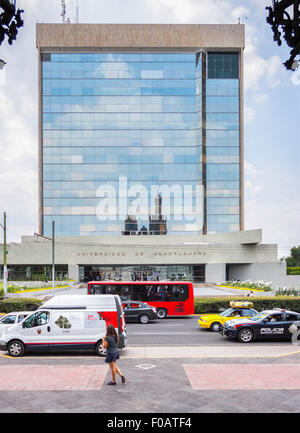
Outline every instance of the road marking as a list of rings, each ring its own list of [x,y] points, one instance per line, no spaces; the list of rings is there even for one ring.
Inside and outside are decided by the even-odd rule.
[[[142,333],[144,332],[138,333],[140,332],[134,332],[136,333],[131,333],[131,335],[187,335],[187,332],[148,332]],[[194,334],[198,334],[198,332],[189,332],[188,335]]]
[[[135,367],[147,370],[148,369],[156,368],[157,366],[150,364],[140,364],[142,365],[138,365]]]
[[[300,353],[300,350],[292,352],[290,352],[285,354],[275,355],[275,357],[280,357],[289,356]]]

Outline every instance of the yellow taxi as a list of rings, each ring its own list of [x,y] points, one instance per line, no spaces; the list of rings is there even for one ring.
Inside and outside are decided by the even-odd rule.
[[[230,303],[230,308],[227,309],[220,313],[212,314],[204,314],[200,316],[198,320],[200,327],[209,329],[215,332],[218,332],[223,324],[227,321],[231,320],[235,318],[250,318],[256,314],[258,314],[256,310],[252,308],[254,303],[250,302],[232,301]]]

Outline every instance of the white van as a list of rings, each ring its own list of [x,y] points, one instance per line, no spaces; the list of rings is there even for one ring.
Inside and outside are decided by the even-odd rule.
[[[119,335],[119,348],[125,348],[127,341],[125,319],[120,298],[116,295],[97,295],[93,296],[85,295],[63,295],[54,297],[45,303],[35,312],[29,316],[20,323],[3,330],[0,336],[0,350],[8,351],[9,355],[15,357],[22,356],[25,352],[34,351],[50,351],[54,352],[63,351],[95,351],[98,356],[104,356],[106,352],[102,345],[103,338],[106,334],[106,327],[112,323]]]

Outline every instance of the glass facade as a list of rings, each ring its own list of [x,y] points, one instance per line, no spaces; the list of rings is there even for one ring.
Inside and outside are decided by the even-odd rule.
[[[239,102],[238,53],[208,53],[208,60],[204,53],[143,53],[74,53],[42,54],[43,184],[43,233],[51,235],[51,221],[56,221],[56,235],[119,235],[123,233],[128,215],[137,221],[137,231],[131,234],[151,234],[151,222],[156,218],[161,224],[163,234],[183,234],[202,233],[202,219],[198,215],[203,212],[202,196],[205,201],[207,232],[239,231]],[[157,197],[163,200],[158,212]]]
[[[127,266],[123,265],[117,266],[89,266],[83,265],[79,267],[79,271],[80,281],[105,281],[109,280],[120,281],[185,281],[205,282],[205,265],[199,265],[195,266],[191,265],[141,265],[135,265]]]
[[[52,265],[8,265],[8,281],[42,281],[46,282],[52,280]],[[55,265],[55,280],[59,281],[68,280],[68,265]],[[0,270],[0,279],[3,279],[3,267]]]
[[[206,203],[207,233],[231,232],[240,230],[240,114],[239,106],[240,92],[239,69],[239,53],[226,53],[209,53],[206,86],[206,126],[205,130],[206,148]]]

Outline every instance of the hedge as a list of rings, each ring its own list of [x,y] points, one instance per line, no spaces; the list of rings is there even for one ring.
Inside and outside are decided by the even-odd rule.
[[[8,298],[0,300],[0,313],[8,313],[16,311],[34,311],[40,307],[44,301],[38,299],[30,298],[21,298],[17,297],[19,298]]]
[[[253,308],[259,311],[271,309],[276,308],[282,308],[293,311],[300,312],[300,297],[286,296],[278,296],[274,297],[253,297],[246,299],[243,297],[237,297],[203,298],[196,298],[194,303],[195,307],[195,314],[212,313],[217,313],[222,311],[230,307],[230,301],[232,300],[246,302],[244,301],[248,301],[253,303]]]
[[[297,267],[287,267],[287,275],[300,275],[300,268],[299,266]]]
[[[249,298],[241,297],[217,297],[219,298],[209,297],[203,298],[199,297],[195,298],[194,304],[195,306],[195,314],[212,313],[220,312],[230,307],[230,301],[234,300],[243,302],[248,301],[253,303],[253,308],[259,311],[275,308],[284,308],[293,311],[300,312],[300,297],[286,296],[277,296],[275,297],[253,297]],[[42,305],[44,301],[42,300],[31,298],[21,298],[8,298],[0,300],[0,313],[9,313],[15,311],[34,311]]]

